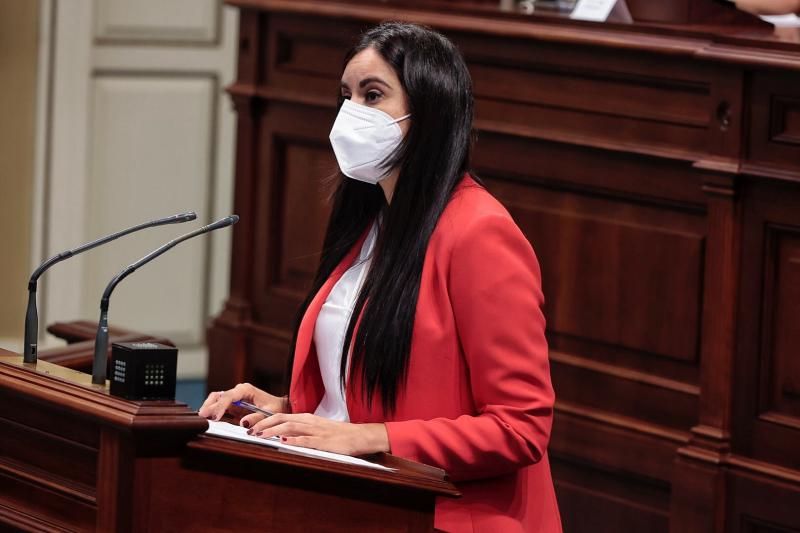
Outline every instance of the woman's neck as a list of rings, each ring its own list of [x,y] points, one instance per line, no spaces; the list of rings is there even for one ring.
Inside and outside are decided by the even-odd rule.
[[[378,182],[383,191],[386,198],[387,204],[390,204],[392,199],[393,194],[399,175],[399,168],[394,170],[385,178]]]

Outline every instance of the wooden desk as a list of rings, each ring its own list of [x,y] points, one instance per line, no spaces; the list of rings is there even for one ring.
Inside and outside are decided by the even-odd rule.
[[[380,471],[313,458],[260,446],[204,436],[207,422],[183,404],[175,402],[132,402],[108,395],[107,388],[91,385],[91,376],[42,361],[35,366],[22,363],[22,357],[0,349],[0,524],[33,531],[248,531],[432,531],[434,503],[437,496],[459,496],[456,488],[443,479],[443,472],[383,454],[375,459],[396,468],[397,472]]]
[[[230,296],[209,331],[211,391],[247,380],[281,393],[293,315],[315,270],[328,210],[319,181],[336,170],[328,140],[344,53],[360,31],[388,18],[428,24],[449,36],[462,50],[475,82],[477,142],[472,165],[493,193],[503,201],[534,246],[542,266],[552,370],[557,400],[550,456],[566,531],[774,532],[800,528],[800,328],[800,44],[741,14],[722,19],[711,15],[725,3],[706,0],[628,2],[633,13],[650,22],[627,25],[585,23],[546,16],[504,14],[486,2],[230,0],[241,9],[237,81],[228,89],[238,114],[235,208],[242,221],[234,228]]]

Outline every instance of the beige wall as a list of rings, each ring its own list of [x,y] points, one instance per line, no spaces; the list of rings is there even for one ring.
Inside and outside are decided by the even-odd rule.
[[[0,338],[21,338],[26,299],[26,283],[30,268],[30,253],[33,185],[34,176],[36,87],[37,79],[39,1],[0,0],[0,229],[0,331]]]

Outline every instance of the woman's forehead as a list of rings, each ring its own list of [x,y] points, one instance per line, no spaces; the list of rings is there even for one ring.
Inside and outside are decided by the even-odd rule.
[[[398,79],[393,69],[380,55],[375,49],[370,47],[365,49],[353,56],[346,66],[342,78],[342,83],[351,87],[356,85],[363,79],[376,76],[384,80],[390,84],[399,80]]]

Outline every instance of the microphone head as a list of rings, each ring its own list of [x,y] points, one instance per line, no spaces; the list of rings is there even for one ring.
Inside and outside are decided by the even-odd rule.
[[[212,223],[205,227],[206,231],[211,231],[230,226],[238,222],[239,218],[238,215],[230,215]]]
[[[192,212],[180,213],[182,214],[173,215],[173,219],[172,223],[181,223],[196,220],[197,216],[195,212],[191,211]]]

